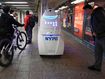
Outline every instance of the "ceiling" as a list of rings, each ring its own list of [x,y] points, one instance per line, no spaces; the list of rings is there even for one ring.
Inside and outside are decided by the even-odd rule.
[[[63,3],[67,1],[68,0],[48,0],[48,7],[51,8],[55,8],[62,4]]]
[[[42,0],[0,0],[0,2],[4,5],[8,5],[12,7],[13,8],[15,8],[19,10],[32,10],[34,12],[38,12],[38,8],[41,1]],[[67,1],[69,0],[48,0],[48,8],[55,8]],[[16,3],[12,4],[8,4],[4,2],[8,2],[6,1],[11,2],[29,2],[26,4],[18,4]],[[71,0],[69,1],[73,1],[75,0]],[[43,0],[43,1],[44,1],[45,0]],[[13,6],[14,5],[16,6]],[[21,5],[22,5],[22,6],[21,7]],[[28,5],[30,6],[27,6]]]
[[[34,13],[38,13],[38,9],[40,5],[40,3],[42,0],[0,0],[0,3],[2,3],[2,5],[8,5],[15,9],[20,10],[32,10]],[[47,4],[48,4],[48,8],[55,8],[55,9],[61,6],[61,5],[67,1],[70,1],[71,2],[76,0],[43,0],[44,1],[48,1]],[[103,0],[87,0],[88,2],[92,2],[93,1],[97,4],[105,7],[105,1]],[[11,2],[27,2],[27,4],[18,4],[16,3],[12,4],[8,4],[4,2],[8,2],[6,1]],[[14,5],[16,6],[13,6]],[[21,7],[21,5],[22,5],[22,6]],[[27,5],[28,5],[28,6],[27,7]]]
[[[6,4],[6,5],[9,5],[12,6],[13,8],[16,8],[21,10],[28,10],[31,9],[33,11],[37,12],[39,6],[39,4],[41,2],[41,0],[0,0],[0,2],[4,5]],[[63,3],[67,1],[74,1],[74,0],[47,0],[48,1],[48,8],[55,8],[57,7]],[[91,2],[91,1],[95,1],[97,3],[102,5],[105,6],[105,1],[104,0],[87,0],[88,1]],[[7,2],[8,1],[8,2],[14,2],[15,1],[15,2],[29,2],[27,4],[17,4],[17,3],[14,4],[7,4],[3,2]],[[15,5],[15,6],[12,6],[12,5]],[[22,7],[21,5],[23,5]],[[29,6],[27,6],[28,4]],[[44,0],[43,0],[44,1]],[[46,1],[46,0],[45,1]],[[18,6],[17,6],[18,5]],[[20,6],[19,5],[20,5]]]
[[[0,1],[4,6],[5,4],[8,5],[12,6],[14,8],[14,7],[18,9],[25,10],[23,9],[27,10],[25,9],[30,9],[34,10],[38,8],[39,2],[42,0],[0,0]],[[54,8],[66,1],[68,0],[48,0],[48,7],[51,8],[53,7]],[[26,6],[26,4],[21,4],[23,5],[25,6],[18,6],[21,5],[16,3],[14,4],[9,4],[3,3],[8,1],[9,2],[28,2],[28,5],[30,6]],[[19,5],[17,6],[13,6],[11,5]]]
[[[0,0],[0,1],[2,4],[3,5],[8,5],[12,7],[13,8],[20,10],[31,10],[35,12],[37,12],[37,8],[40,0],[1,0],[3,1]],[[18,4],[18,2],[28,2],[26,3]],[[15,2],[17,3],[12,3],[14,4],[10,3],[4,3],[7,2]]]

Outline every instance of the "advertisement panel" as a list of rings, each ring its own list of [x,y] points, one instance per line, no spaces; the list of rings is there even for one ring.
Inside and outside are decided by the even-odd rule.
[[[74,34],[79,37],[82,38],[83,32],[83,24],[84,14],[84,10],[83,9],[84,3],[79,3],[81,4],[77,4],[74,9],[75,14],[74,17]]]

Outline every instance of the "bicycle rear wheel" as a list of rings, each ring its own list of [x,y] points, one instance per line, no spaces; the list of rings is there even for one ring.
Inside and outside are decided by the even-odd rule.
[[[18,49],[23,50],[24,50],[27,44],[27,36],[25,32],[20,32],[17,37],[17,41],[16,41]]]
[[[13,47],[12,45],[11,47],[11,41],[8,39],[4,39],[0,41],[0,64],[2,67],[6,67],[10,65],[12,62],[14,54]]]

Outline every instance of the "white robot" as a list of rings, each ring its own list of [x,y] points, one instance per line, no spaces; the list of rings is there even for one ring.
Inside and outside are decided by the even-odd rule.
[[[64,42],[62,38],[61,30],[61,26],[60,17],[56,14],[54,10],[50,9],[49,9],[44,12],[44,13],[41,17],[40,26],[38,32],[38,44],[39,54],[42,55],[63,55],[64,49]]]

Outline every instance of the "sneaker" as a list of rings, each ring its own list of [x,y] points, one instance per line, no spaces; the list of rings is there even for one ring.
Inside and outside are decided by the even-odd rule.
[[[88,69],[91,70],[101,72],[101,69],[100,68],[96,68],[93,64],[92,66],[89,66]]]

